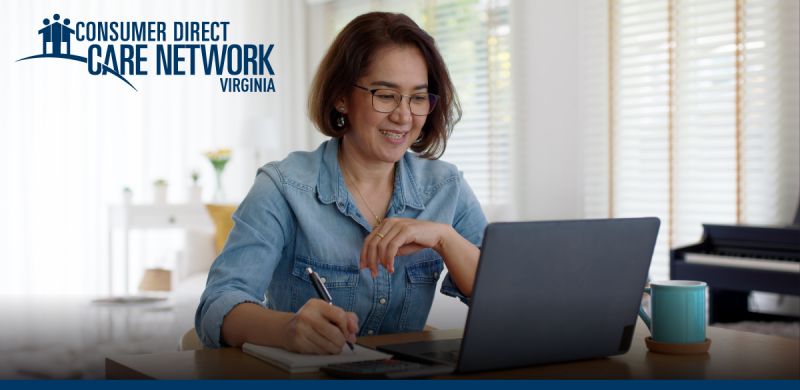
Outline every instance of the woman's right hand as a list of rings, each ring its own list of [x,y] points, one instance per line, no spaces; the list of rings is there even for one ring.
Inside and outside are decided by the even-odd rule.
[[[309,354],[339,354],[347,341],[354,343],[358,329],[358,318],[354,312],[346,312],[341,308],[330,304],[320,299],[310,299],[293,316],[284,327],[283,348],[293,352]]]

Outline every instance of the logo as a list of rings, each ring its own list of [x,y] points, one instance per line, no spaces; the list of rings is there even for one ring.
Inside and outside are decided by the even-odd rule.
[[[152,74],[167,76],[218,76],[221,92],[275,92],[275,72],[269,60],[275,44],[251,43],[243,44],[227,43],[231,26],[230,21],[185,21],[169,23],[165,21],[78,21],[73,25],[68,17],[61,20],[60,14],[53,14],[52,21],[46,17],[37,31],[42,41],[41,53],[21,58],[16,62],[45,58],[53,58],[85,63],[89,74],[95,76],[112,75],[138,92],[127,76],[147,76]],[[82,52],[85,56],[75,54],[74,42],[90,42],[89,46]]]

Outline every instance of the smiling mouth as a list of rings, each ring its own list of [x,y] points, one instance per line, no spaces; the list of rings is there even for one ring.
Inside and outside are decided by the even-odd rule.
[[[381,130],[380,129],[380,133],[386,137],[397,140],[402,139],[405,135],[407,133],[398,133],[389,131]]]

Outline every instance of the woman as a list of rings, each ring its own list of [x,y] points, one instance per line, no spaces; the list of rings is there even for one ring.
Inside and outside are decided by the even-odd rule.
[[[473,193],[455,166],[435,159],[443,153],[448,136],[461,111],[445,66],[432,38],[404,14],[370,13],[355,18],[338,35],[320,65],[309,98],[310,117],[324,134],[333,137],[313,152],[294,152],[282,161],[270,163],[260,169],[253,186],[233,217],[235,223],[223,251],[213,265],[196,316],[196,328],[207,347],[238,346],[245,342],[276,346],[295,352],[319,354],[338,354],[346,342],[355,342],[355,336],[421,330],[425,323],[442,269],[448,268],[441,292],[469,302],[479,256],[478,245],[487,222]],[[310,267],[323,278],[335,305],[319,300],[305,270]]]

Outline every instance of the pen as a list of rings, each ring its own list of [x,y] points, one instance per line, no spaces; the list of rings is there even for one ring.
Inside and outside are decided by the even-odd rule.
[[[307,267],[306,270],[319,297],[329,304],[333,306],[333,301],[331,296],[329,292],[317,273],[313,271],[312,267]],[[351,351],[354,351],[354,347],[351,342],[347,341],[347,344]]]

